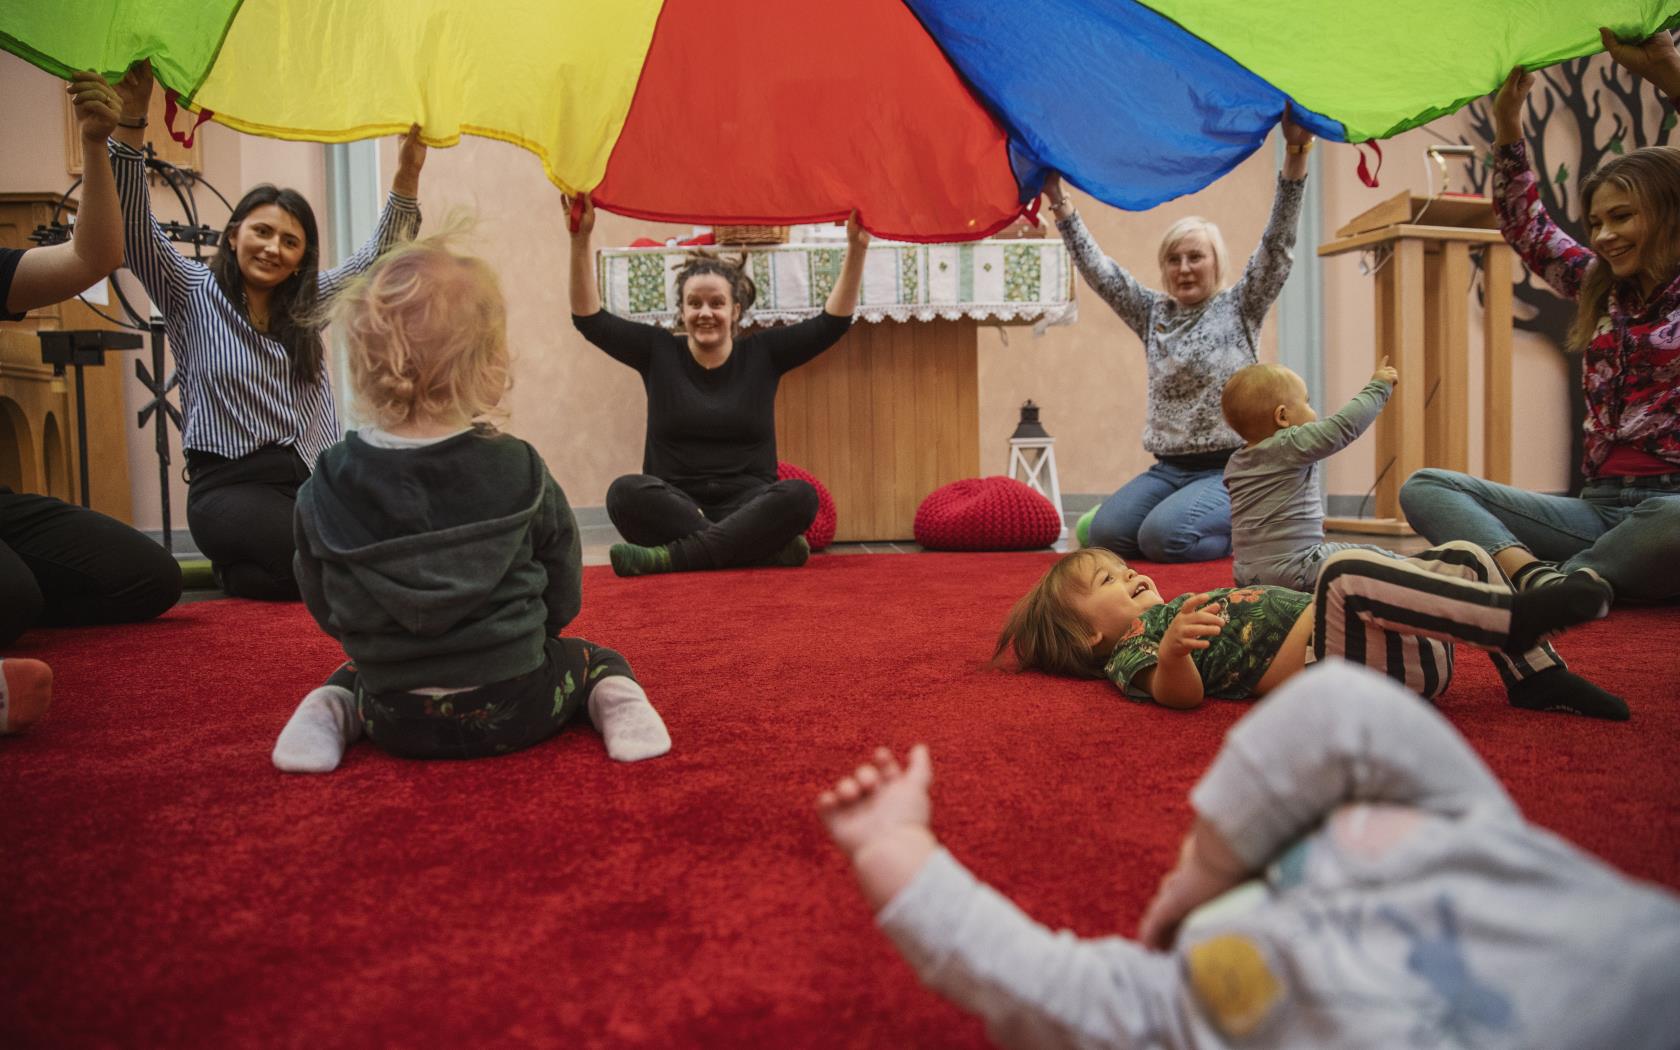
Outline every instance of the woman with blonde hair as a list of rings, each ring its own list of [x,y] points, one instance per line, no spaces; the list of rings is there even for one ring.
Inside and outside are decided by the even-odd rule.
[[[1211,560],[1230,554],[1230,502],[1222,481],[1223,464],[1244,442],[1223,421],[1220,395],[1230,374],[1255,361],[1259,329],[1289,274],[1312,137],[1285,112],[1282,127],[1288,151],[1270,218],[1257,249],[1241,275],[1232,275],[1220,230],[1207,220],[1191,216],[1171,225],[1161,241],[1158,256],[1164,293],[1149,289],[1102,252],[1074,210],[1056,173],[1046,180],[1045,191],[1070,254],[1084,279],[1143,341],[1148,370],[1148,404],[1142,442],[1158,462],[1106,499],[1090,522],[1089,542],[1128,557],[1169,563]]]
[[[1595,577],[1621,598],[1658,602],[1680,597],[1680,214],[1680,149],[1664,146],[1643,147],[1605,162],[1580,185],[1590,244],[1579,244],[1554,224],[1540,200],[1521,133],[1521,113],[1533,76],[1517,68],[1495,96],[1494,199],[1503,234],[1529,267],[1560,294],[1579,303],[1568,343],[1582,352],[1585,400],[1583,487],[1575,498],[1534,493],[1446,470],[1422,469],[1408,478],[1399,495],[1409,523],[1433,543],[1462,538],[1487,549],[1519,590],[1551,586],[1576,573]],[[1607,29],[1600,32],[1613,60],[1656,86],[1672,104],[1680,97],[1680,53],[1666,31],[1637,43],[1622,43]]]

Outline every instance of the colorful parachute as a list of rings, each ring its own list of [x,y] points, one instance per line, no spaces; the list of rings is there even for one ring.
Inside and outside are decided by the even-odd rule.
[[[1680,21],[1680,0],[1266,0],[635,0],[0,0],[0,45],[57,76],[82,67],[118,76],[132,60],[150,56],[160,82],[228,127],[273,137],[338,142],[397,132],[418,121],[429,143],[450,144],[466,133],[513,142],[535,153],[563,191],[592,190],[601,206],[622,214],[679,222],[786,223],[840,219],[856,206],[873,232],[911,240],[972,239],[1002,228],[1034,198],[1048,168],[1112,205],[1141,210],[1208,185],[1257,148],[1290,100],[1300,120],[1326,139],[1356,141],[1390,135],[1442,115],[1493,89],[1514,64],[1534,68],[1597,51],[1601,23],[1629,40]]]

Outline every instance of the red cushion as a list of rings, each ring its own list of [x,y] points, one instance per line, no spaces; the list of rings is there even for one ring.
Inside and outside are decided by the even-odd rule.
[[[1022,550],[1051,546],[1060,536],[1062,523],[1055,507],[1046,497],[1024,483],[1003,475],[954,482],[935,490],[920,504],[914,520],[914,537],[922,547],[935,550]]]
[[[798,479],[811,484],[818,494],[819,509],[813,524],[804,532],[811,550],[821,550],[832,543],[835,535],[837,518],[835,505],[831,495],[824,485],[813,475],[800,467],[784,462],[778,462],[778,480]]]

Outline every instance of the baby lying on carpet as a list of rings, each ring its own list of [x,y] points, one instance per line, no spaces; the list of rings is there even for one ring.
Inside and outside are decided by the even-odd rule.
[[[919,744],[904,767],[885,749],[818,798],[818,809],[837,846],[845,853],[881,928],[929,987],[985,1019],[991,1038],[1008,1047],[1377,1047],[1471,1045],[1486,1048],[1672,1047],[1680,1018],[1673,976],[1680,971],[1680,897],[1632,880],[1524,819],[1486,766],[1441,717],[1389,679],[1341,661],[1330,661],[1297,677],[1240,721],[1190,797],[1197,819],[1142,921],[1137,941],[1052,933],[981,882],[941,847],[930,829],[931,759]]]
[[[1554,632],[1607,614],[1611,593],[1595,577],[1580,575],[1535,591],[1515,594],[1492,557],[1475,545],[1456,540],[1405,559],[1361,548],[1335,552],[1324,561],[1312,595],[1280,587],[1223,588],[1166,601],[1153,583],[1106,549],[1090,548],[1067,554],[1014,606],[999,638],[993,657],[1012,647],[1021,667],[1076,676],[1106,676],[1129,697],[1177,708],[1196,708],[1207,698],[1252,699],[1264,696],[1314,661],[1336,655],[1380,670],[1431,700],[1450,684],[1456,642],[1488,650],[1513,705],[1532,710],[1557,710],[1615,720],[1628,718],[1626,702],[1569,671],[1545,638]]]

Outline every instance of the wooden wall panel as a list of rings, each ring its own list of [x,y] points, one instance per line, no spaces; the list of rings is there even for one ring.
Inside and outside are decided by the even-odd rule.
[[[837,541],[884,541],[912,539],[915,509],[931,490],[949,482],[979,474],[977,334],[973,321],[857,324],[838,345],[808,365],[785,376],[776,402],[779,458],[810,470],[829,488],[837,507]]]

